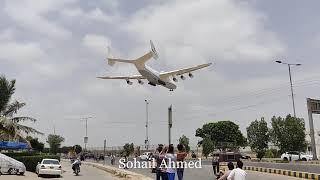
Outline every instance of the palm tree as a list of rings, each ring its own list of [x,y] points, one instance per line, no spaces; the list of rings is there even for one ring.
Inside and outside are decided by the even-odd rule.
[[[16,117],[15,114],[17,114],[18,110],[25,106],[26,105],[25,103],[21,103],[17,101],[10,103],[11,98],[15,91],[15,80],[8,81],[5,77],[6,76],[0,76],[0,139],[5,140],[13,140],[17,141],[21,140],[26,141],[24,135],[27,135],[31,133],[34,134],[44,134],[35,129],[21,124],[19,123],[26,121],[36,122],[36,119],[30,117],[20,116]]]

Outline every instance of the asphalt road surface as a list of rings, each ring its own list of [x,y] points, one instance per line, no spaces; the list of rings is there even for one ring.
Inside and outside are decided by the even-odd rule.
[[[71,165],[70,163],[62,162],[62,166],[64,171],[67,171],[63,173],[61,178],[45,177],[43,177],[39,178],[35,173],[27,172],[24,176],[8,175],[4,175],[0,176],[0,179],[11,180],[25,180],[44,179],[53,179],[58,180],[56,179],[76,180],[91,180],[89,179],[96,180],[118,180],[120,179],[106,172],[93,167],[88,166],[84,165],[81,166],[81,171],[79,174],[79,176],[75,176],[72,171]]]
[[[272,168],[289,170],[305,172],[316,173],[320,173],[320,165],[318,164],[308,164],[290,163],[279,163],[261,162],[254,162],[246,161],[248,162],[244,162],[246,166],[252,166],[259,167]]]
[[[205,180],[212,180],[216,177],[213,174],[212,166],[210,165],[202,165],[204,166],[200,169],[185,169],[184,178],[184,180],[194,180],[198,179]],[[287,176],[273,174],[257,172],[249,171],[247,171],[248,175],[246,180],[258,180],[256,179],[263,180],[298,180],[298,178],[295,178]],[[150,169],[127,169],[127,170],[142,174],[152,178],[155,179],[155,175],[153,172],[152,174]],[[117,158],[115,166],[113,167],[119,167],[119,163]],[[110,160],[108,159],[105,163],[110,166]]]
[[[194,180],[198,179],[205,180],[211,180],[215,179],[215,175],[214,177],[212,170],[212,168],[213,167],[205,165],[207,166],[204,166],[200,169],[185,169],[184,178],[184,180]],[[298,178],[294,178],[286,176],[278,175],[274,174],[264,173],[257,172],[247,171],[248,174],[246,180],[258,180],[256,179],[263,180],[298,180]],[[143,174],[150,177],[155,179],[155,174],[153,173],[148,169],[128,169],[130,170],[137,173]]]

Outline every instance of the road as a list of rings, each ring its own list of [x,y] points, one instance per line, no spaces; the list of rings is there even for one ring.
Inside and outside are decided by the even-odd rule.
[[[198,179],[205,180],[212,180],[214,177],[211,165],[203,165],[201,169],[185,169],[185,171],[184,180],[194,180]],[[246,180],[258,180],[256,179],[263,180],[298,180],[298,178],[295,178],[281,175],[265,173],[249,171],[247,171],[248,175]],[[142,174],[152,178],[155,179],[155,175],[153,172],[152,174],[150,169],[127,169],[127,170]],[[118,159],[116,160],[117,164],[113,166],[117,167],[119,166]],[[109,165],[110,165],[110,159],[105,162]]]
[[[53,179],[57,179],[76,180],[86,180],[90,179],[95,180],[118,180],[120,179],[104,171],[97,169],[93,167],[82,165],[81,167],[81,171],[79,175],[80,176],[76,176],[72,173],[72,169],[70,163],[62,162],[62,164],[63,170],[67,171],[65,172],[64,172],[61,178],[51,178]],[[43,179],[47,179],[51,177],[44,177],[38,178],[36,174],[30,172],[26,172],[25,176],[8,175],[4,175],[0,176],[0,179],[13,180],[26,180]]]
[[[282,169],[289,170],[305,172],[316,173],[320,173],[320,165],[318,164],[308,164],[290,163],[278,163],[260,162],[253,162],[247,161],[249,162],[245,162],[247,166],[263,167],[270,168]]]
[[[214,176],[212,171],[212,167],[210,166],[205,165],[200,169],[185,169],[184,178],[184,180],[193,180],[197,179],[206,180],[211,180],[216,176]],[[246,179],[249,180],[258,180],[256,179],[265,180],[298,180],[298,178],[294,178],[286,176],[279,175],[266,173],[255,172],[247,171],[248,175]],[[132,171],[138,173],[143,174],[150,177],[155,179],[155,174],[149,172],[151,171],[147,169],[129,169]]]
[[[295,163],[289,162],[291,163],[283,163],[265,162],[257,162],[247,161],[243,161],[245,166],[263,167],[267,168],[271,168],[288,170],[305,172],[314,173],[320,173],[320,165],[318,164],[309,164]],[[201,161],[203,165],[211,165],[211,160],[205,160],[205,159]]]

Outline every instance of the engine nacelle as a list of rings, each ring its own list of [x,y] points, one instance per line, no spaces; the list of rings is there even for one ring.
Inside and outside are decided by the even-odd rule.
[[[178,79],[175,77],[172,78],[174,82],[178,82]]]
[[[139,79],[138,82],[139,84],[143,85],[145,83],[143,81]]]
[[[185,76],[181,75],[180,78],[183,80],[185,80]]]
[[[134,83],[129,80],[126,80],[126,81],[128,85],[132,85]]]
[[[189,73],[189,77],[192,78],[194,77],[193,74]]]

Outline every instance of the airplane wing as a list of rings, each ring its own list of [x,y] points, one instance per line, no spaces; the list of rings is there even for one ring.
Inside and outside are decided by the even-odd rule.
[[[180,70],[176,70],[167,72],[161,72],[160,74],[160,78],[166,78],[170,76],[181,75],[187,73],[191,73],[189,72],[195,71],[209,66],[213,63],[208,63],[206,64],[198,65],[193,67],[181,69]]]
[[[98,77],[96,78],[105,79],[123,79],[127,80],[132,79],[144,79],[146,78],[141,75],[133,75],[131,76],[110,76]]]

